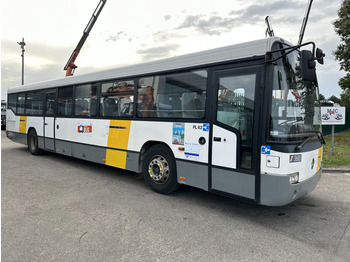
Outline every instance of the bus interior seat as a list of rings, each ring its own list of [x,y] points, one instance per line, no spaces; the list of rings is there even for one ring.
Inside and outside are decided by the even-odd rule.
[[[174,110],[173,113],[173,117],[180,118],[182,117],[181,102],[180,97],[176,96],[173,96],[171,100],[172,109]]]
[[[166,111],[170,111],[172,108],[169,97],[168,95],[160,94],[158,94],[156,98],[156,102],[157,112],[158,117],[169,117],[170,114],[168,113],[171,113]]]
[[[65,103],[61,102],[58,104],[58,115],[61,116],[65,114]]]
[[[116,106],[115,100],[111,98],[105,98],[103,101],[103,105],[102,116],[114,116],[118,115],[117,109]]]
[[[192,93],[183,93],[182,96],[182,108],[183,112],[182,113],[184,118],[200,118],[204,116],[205,101],[205,97],[201,95],[199,95],[195,92],[190,92]]]
[[[86,100],[80,99],[78,100],[76,100],[75,105],[75,115],[81,115],[83,111],[88,109],[88,102]]]
[[[60,102],[59,101],[58,110],[59,116],[67,116],[71,115],[72,105],[71,100],[70,100],[65,99]]]

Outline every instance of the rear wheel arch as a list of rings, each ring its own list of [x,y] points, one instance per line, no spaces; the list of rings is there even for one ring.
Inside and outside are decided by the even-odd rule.
[[[142,147],[140,151],[139,160],[139,173],[142,173],[142,165],[144,157],[147,151],[152,147],[157,145],[161,145],[167,148],[172,154],[174,158],[175,158],[173,153],[171,149],[166,143],[158,141],[153,141],[147,141]]]
[[[28,149],[32,155],[39,155],[43,153],[43,149],[40,149],[39,147],[39,143],[37,133],[35,128],[34,127],[30,127],[28,130],[27,141]]]
[[[170,194],[178,189],[180,185],[177,181],[177,171],[175,158],[173,152],[167,144],[161,142],[159,143],[149,143],[144,146],[141,151],[141,162],[140,160],[141,171],[143,175],[145,180],[154,191],[158,193],[166,194]]]

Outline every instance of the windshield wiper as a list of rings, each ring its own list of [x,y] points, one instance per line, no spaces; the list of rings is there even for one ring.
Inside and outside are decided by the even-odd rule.
[[[311,137],[310,135],[309,137],[308,137],[301,142],[301,143],[294,148],[297,150],[301,150],[303,147]]]
[[[325,144],[325,141],[323,136],[321,132],[319,131],[313,130],[309,130],[311,131],[307,131],[304,133],[312,133],[316,134],[318,138],[321,143],[321,144]]]
[[[313,131],[309,130],[311,131],[307,131],[304,133],[312,133],[316,134],[318,139],[321,143],[321,144],[325,144],[325,141],[323,136],[321,132],[319,131]],[[297,150],[301,150],[305,144],[309,141],[312,136],[310,136],[308,137],[302,141],[299,145],[297,145],[295,149]]]

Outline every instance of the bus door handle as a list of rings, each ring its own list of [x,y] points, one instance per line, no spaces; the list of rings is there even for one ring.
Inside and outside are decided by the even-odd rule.
[[[48,125],[48,123],[45,123],[45,125]]]
[[[221,137],[214,137],[214,142],[221,142]],[[226,138],[223,138],[223,141],[226,142]]]
[[[214,137],[214,142],[221,142],[221,137]]]

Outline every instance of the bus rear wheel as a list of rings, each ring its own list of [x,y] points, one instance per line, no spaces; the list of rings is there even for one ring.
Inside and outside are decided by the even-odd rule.
[[[172,154],[165,146],[161,145],[155,145],[148,149],[148,151],[146,152],[143,160],[142,169],[145,180],[155,192],[163,194],[169,194],[177,190],[180,186],[177,181],[177,177],[176,166],[175,160]]]
[[[34,155],[39,155],[43,153],[43,150],[39,148],[38,143],[38,139],[37,134],[35,130],[36,129],[31,129],[28,135],[28,148],[31,154]]]

